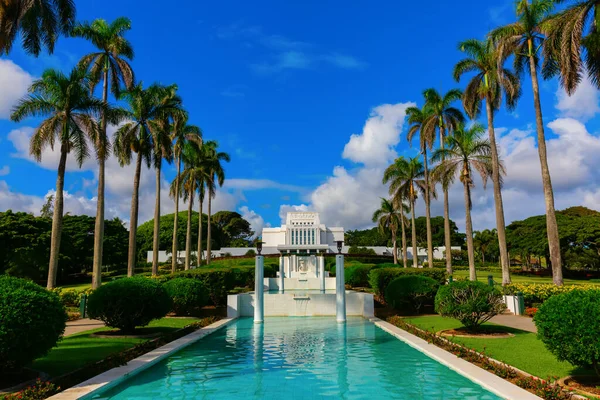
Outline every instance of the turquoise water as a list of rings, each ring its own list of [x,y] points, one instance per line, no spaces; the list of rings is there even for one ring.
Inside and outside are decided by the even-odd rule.
[[[289,318],[266,318],[264,325],[255,325],[251,318],[241,319],[193,344],[143,372],[125,381],[93,399],[287,399],[293,400],[314,399],[411,399],[428,399],[495,400],[499,398],[466,378],[433,360],[362,318],[350,318],[346,324],[337,324],[333,318]]]

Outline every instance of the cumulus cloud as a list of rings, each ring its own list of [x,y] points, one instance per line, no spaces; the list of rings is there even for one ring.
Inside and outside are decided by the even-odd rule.
[[[250,210],[248,206],[241,206],[238,210],[244,219],[250,223],[251,228],[254,232],[254,237],[261,236],[263,228],[266,226],[263,217],[258,214],[254,211]]]
[[[599,93],[596,87],[589,79],[586,74],[584,78],[573,95],[569,96],[563,88],[560,85],[556,93],[557,99],[556,107],[560,112],[563,117],[569,117],[579,119],[583,121],[587,121],[596,115],[600,110],[599,97]]]
[[[19,66],[10,60],[4,59],[0,59],[0,92],[2,95],[0,98],[0,119],[9,119],[12,108],[27,92],[29,87],[33,81],[33,77]]]

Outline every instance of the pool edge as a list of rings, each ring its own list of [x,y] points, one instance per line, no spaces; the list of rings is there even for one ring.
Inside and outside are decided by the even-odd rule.
[[[135,375],[149,368],[170,355],[192,344],[210,334],[227,326],[238,318],[225,318],[207,326],[166,344],[154,350],[140,356],[130,361],[125,365],[108,370],[62,392],[50,397],[49,400],[74,400],[86,398],[91,395],[101,390],[106,390],[118,384],[124,380]]]
[[[541,400],[541,398],[497,376],[475,365],[410,333],[378,318],[375,317],[367,319],[383,330],[433,359],[472,381],[498,396],[508,400]]]

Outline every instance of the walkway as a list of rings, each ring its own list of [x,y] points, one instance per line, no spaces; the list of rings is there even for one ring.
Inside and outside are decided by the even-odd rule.
[[[81,319],[67,322],[67,325],[63,336],[67,336],[83,332],[89,330],[104,327],[104,323],[102,321],[89,319],[85,318],[86,319]]]
[[[493,317],[490,322],[505,326],[530,332],[537,333],[537,330],[532,318],[527,317],[523,316],[518,316],[510,314],[504,314]]]

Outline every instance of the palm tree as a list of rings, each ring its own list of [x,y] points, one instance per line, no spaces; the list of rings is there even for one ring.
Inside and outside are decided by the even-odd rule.
[[[174,87],[166,87],[154,84],[145,89],[142,83],[138,83],[129,90],[124,92],[121,97],[125,100],[128,106],[127,117],[130,121],[122,125],[115,133],[114,150],[122,166],[130,163],[133,153],[137,154],[132,197],[128,258],[128,276],[133,276],[136,262],[136,239],[138,218],[139,196],[139,186],[143,160],[149,169],[155,152],[155,145],[153,141],[151,126],[151,121],[157,121],[180,111],[179,104],[175,101],[167,101],[174,91]]]
[[[408,159],[400,157],[384,171],[383,182],[385,184],[390,183],[389,192],[393,200],[397,204],[401,204],[406,199],[410,204],[412,224],[413,267],[418,267],[418,260],[415,217],[415,204],[418,196],[418,192],[425,193],[426,185],[424,178],[424,167],[417,157]]]
[[[493,242],[497,241],[497,233],[496,229],[488,230],[490,229],[486,229],[482,231],[478,231],[474,232],[474,248],[478,250],[481,255],[482,259],[482,263],[486,264],[485,263],[485,254],[488,248]]]
[[[485,188],[488,178],[492,173],[492,166],[491,149],[489,141],[480,138],[485,132],[485,128],[479,124],[475,124],[468,128],[462,124],[455,129],[453,135],[446,138],[447,148],[440,148],[432,155],[432,160],[439,163],[432,173],[435,179],[451,183],[457,175],[464,186],[464,192],[466,219],[466,237],[470,276],[470,280],[477,280],[475,267],[471,211],[472,207],[471,196],[471,190],[474,186],[473,170],[477,171],[481,177]]]
[[[546,40],[544,44],[544,77],[548,78],[558,74],[562,85],[569,95],[573,94],[587,71],[592,82],[600,89],[600,46],[598,40],[598,26],[600,22],[600,0],[582,0],[576,2],[557,14],[544,21],[541,25],[541,31],[546,34]],[[563,4],[566,0],[554,0],[553,4]],[[544,5],[537,5],[542,10],[535,10],[542,14]],[[532,12],[533,5],[528,7],[528,12]],[[545,3],[539,0],[533,3]]]
[[[72,31],[73,36],[85,38],[97,47],[100,51],[86,55],[79,61],[79,66],[90,71],[92,78],[92,91],[101,79],[103,83],[102,100],[108,103],[109,79],[111,83],[111,90],[115,98],[119,98],[121,87],[131,88],[134,82],[134,72],[126,59],[132,60],[134,56],[133,49],[129,41],[124,38],[125,32],[132,28],[128,18],[119,18],[109,24],[104,20],[98,19],[91,23],[78,24]],[[101,273],[103,250],[105,202],[105,162],[110,153],[110,142],[106,136],[107,122],[104,114],[101,119],[101,135],[95,144],[99,166],[98,171],[98,186],[97,207],[94,236],[94,252],[92,274],[92,288],[96,290],[101,284]]]
[[[43,47],[50,53],[54,51],[54,46],[59,34],[68,35],[73,27],[76,13],[74,0],[50,0],[42,1],[20,0],[2,0],[0,4],[0,54],[9,54],[18,35],[22,38],[23,47],[26,53],[31,54],[37,57],[40,53]]]
[[[53,150],[56,141],[60,142],[60,159],[59,163],[52,226],[50,256],[47,285],[47,289],[53,289],[56,284],[63,216],[63,199],[64,179],[68,154],[73,152],[79,165],[89,156],[88,140],[96,141],[100,135],[100,129],[96,118],[107,109],[106,103],[94,98],[88,90],[89,77],[84,70],[75,67],[68,77],[59,71],[50,69],[44,72],[41,78],[35,81],[29,89],[30,94],[21,100],[12,111],[11,119],[15,122],[19,122],[28,117],[47,117],[36,130],[30,141],[30,153],[40,162],[43,151],[48,146]]]
[[[444,148],[445,139],[447,134],[452,132],[460,123],[464,122],[464,117],[462,112],[451,105],[462,98],[462,91],[454,88],[443,95],[438,92],[433,87],[424,91],[424,96],[426,101],[425,107],[429,109],[430,115],[421,128],[426,137],[434,137],[437,128],[439,132],[440,148]],[[449,212],[449,202],[448,187],[442,184],[444,195],[444,228],[446,268],[448,275],[452,275],[451,235]]]
[[[430,189],[431,187],[429,179],[428,160],[427,149],[432,149],[435,139],[435,135],[427,135],[422,128],[425,121],[430,118],[431,112],[426,108],[420,109],[416,107],[409,107],[406,111],[408,117],[408,121],[410,125],[407,136],[407,140],[412,144],[413,137],[418,133],[420,138],[420,150],[423,155],[425,190],[424,196],[426,211],[427,252],[427,256],[429,267],[433,267],[433,249],[430,210],[431,196]],[[435,131],[429,133],[435,134]]]
[[[206,171],[203,170],[204,173],[199,176],[197,183],[197,188],[199,199],[198,211],[199,217],[198,233],[197,254],[197,267],[199,268],[202,263],[202,244],[203,234],[202,230],[203,224],[202,217],[203,219],[203,212],[202,212],[205,195],[206,187]]]
[[[526,0],[521,0],[517,5],[517,22],[498,28],[490,33],[491,39],[497,42],[501,55],[501,60],[510,55],[514,55],[514,68],[516,73],[520,75],[525,71],[528,63],[532,83],[536,116],[538,151],[540,160],[546,210],[546,220],[550,257],[552,266],[554,283],[559,286],[563,284],[559,234],[555,212],[554,196],[548,163],[544,127],[538,82],[539,50],[545,43],[545,37],[541,30],[542,25],[549,12],[553,9],[553,0],[534,0],[531,4]]]
[[[453,74],[457,82],[465,73],[476,72],[468,83],[463,96],[463,106],[469,117],[474,120],[480,115],[482,103],[485,99],[488,124],[488,132],[490,141],[493,171],[492,172],[496,216],[503,285],[510,284],[510,273],[506,242],[504,211],[501,191],[500,164],[494,129],[494,112],[499,109],[504,95],[508,109],[513,109],[521,92],[519,78],[511,72],[503,68],[499,51],[491,40],[481,41],[472,39],[459,43],[459,49],[468,56],[456,64]]]
[[[208,194],[208,198],[207,215],[208,219],[207,234],[207,252],[206,261],[209,266],[211,259],[211,203],[216,194],[216,186],[223,186],[225,178],[224,170],[221,163],[222,161],[229,162],[230,158],[229,154],[217,151],[218,143],[215,141],[209,141],[205,143],[202,154],[204,167],[206,172],[206,177],[205,181]]]
[[[178,245],[177,235],[178,225],[179,199],[180,197],[179,182],[178,178],[181,173],[181,158],[183,149],[186,143],[191,142],[196,143],[199,147],[202,143],[202,133],[199,127],[192,125],[188,125],[188,116],[184,116],[181,118],[176,118],[172,126],[173,130],[171,139],[173,140],[173,154],[175,162],[177,166],[177,173],[175,181],[175,186],[173,196],[175,200],[175,214],[173,232],[172,257],[172,273],[175,273],[177,263]]]
[[[379,209],[375,211],[372,218],[373,222],[377,222],[380,232],[384,234],[389,231],[392,237],[393,251],[394,264],[398,264],[397,238],[396,237],[399,226],[402,222],[401,211],[396,208],[393,201],[383,198],[381,200],[381,205]]]

